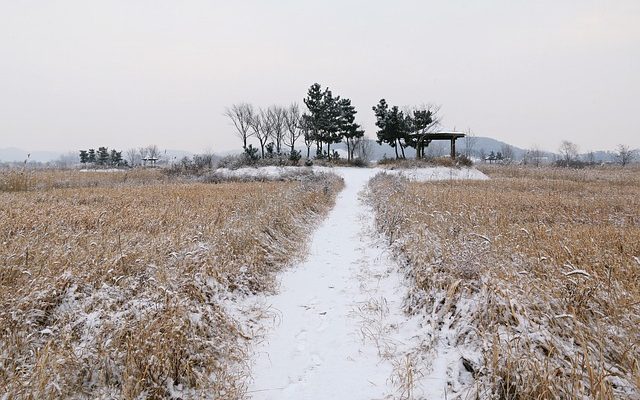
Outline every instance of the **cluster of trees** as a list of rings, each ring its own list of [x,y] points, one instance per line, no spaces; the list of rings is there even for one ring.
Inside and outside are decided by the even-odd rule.
[[[156,145],[150,145],[145,147],[133,148],[126,151],[123,158],[123,152],[112,149],[110,151],[108,147],[100,147],[96,150],[92,148],[87,150],[79,150],[79,157],[80,161],[83,165],[90,164],[96,166],[121,167],[134,167],[140,165],[145,165],[150,160],[155,160],[150,164],[154,165],[162,159],[162,155],[159,149]]]
[[[579,154],[578,147],[575,143],[564,140],[559,147],[560,157],[555,163],[557,166],[576,167],[580,167],[588,165],[594,165],[598,163],[593,152],[591,152],[581,155]],[[619,144],[614,152],[613,157],[617,163],[624,167],[633,161],[636,155],[636,151],[632,149],[627,145]]]
[[[357,112],[349,99],[334,95],[328,87],[323,90],[319,83],[314,83],[309,89],[304,102],[309,112],[302,115],[302,123],[306,130],[307,157],[309,157],[309,151],[310,143],[316,142],[316,158],[329,157],[335,157],[331,152],[331,144],[345,142],[347,148],[348,160],[352,160],[358,141],[364,136],[364,132],[355,121],[355,116]],[[323,149],[326,144],[326,150]]]
[[[297,141],[302,140],[307,149],[307,158],[310,158],[310,150],[315,142],[317,158],[329,158],[336,157],[337,153],[331,153],[331,144],[345,141],[349,159],[353,158],[358,140],[364,136],[364,132],[355,121],[356,110],[349,99],[334,95],[329,88],[324,89],[316,83],[309,88],[304,102],[308,111],[301,114],[299,105],[295,103],[287,107],[274,105],[265,109],[255,108],[251,104],[245,103],[234,104],[225,111],[225,115],[232,121],[236,134],[242,141],[245,152],[251,157],[258,157],[258,149],[248,143],[251,138],[255,138],[259,144],[260,158],[267,158],[288,153],[290,158],[299,159],[301,155],[295,148]]]
[[[106,147],[98,147],[97,151],[93,148],[86,150],[80,150],[79,154],[80,162],[85,165],[90,164],[104,166],[124,166],[128,163],[122,159],[122,152],[114,149],[110,150]]]
[[[632,149],[627,145],[619,144],[616,150],[616,157],[618,161],[623,167],[632,162],[636,156],[636,151]]]
[[[416,158],[424,158],[424,149],[428,144],[427,139],[427,135],[434,132],[435,128],[439,125],[439,119],[437,115],[438,108],[431,105],[427,105],[400,110],[398,106],[389,107],[385,99],[381,99],[379,103],[372,108],[376,117],[376,126],[380,129],[376,132],[378,144],[386,143],[395,149],[396,158],[406,158],[404,148],[411,147],[416,150]],[[400,155],[398,152],[398,147],[401,151]]]
[[[147,164],[145,160],[153,159],[157,162],[161,161],[162,155],[157,145],[148,145],[150,146],[136,148],[132,148],[126,151],[125,156],[126,161],[129,166],[134,167],[138,165],[143,165]]]
[[[265,109],[260,108],[256,109],[253,105],[246,103],[238,103],[225,110],[225,116],[229,117],[235,127],[237,136],[242,140],[244,150],[252,157],[257,156],[257,149],[247,142],[253,137],[258,141],[260,148],[260,157],[264,158],[283,154],[285,148],[289,149],[289,156],[295,156],[295,144],[302,135],[304,128],[301,123],[301,117],[299,108],[297,104],[292,104],[287,107],[273,105]]]

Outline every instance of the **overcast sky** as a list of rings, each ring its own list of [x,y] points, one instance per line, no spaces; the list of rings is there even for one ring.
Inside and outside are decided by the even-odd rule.
[[[619,142],[640,148],[640,0],[457,1],[270,1],[48,0],[0,0],[0,147],[18,147],[28,150],[72,150],[103,145],[124,149],[153,143],[162,148],[194,151],[239,149],[240,145],[223,113],[225,107],[242,100],[263,106],[301,102],[309,85],[317,81],[337,94],[353,100],[368,136],[376,136],[372,107],[381,98],[399,106],[426,103],[440,104],[445,129],[471,130],[478,136],[490,136],[521,147],[537,146],[555,151],[563,138],[577,143],[582,151],[614,148]]]

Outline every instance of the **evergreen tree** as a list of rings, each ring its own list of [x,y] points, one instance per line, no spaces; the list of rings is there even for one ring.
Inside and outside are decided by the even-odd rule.
[[[332,155],[330,147],[332,143],[339,143],[342,139],[340,132],[342,111],[340,105],[340,96],[334,97],[331,91],[327,88],[323,95],[324,114],[321,120],[322,122],[320,133],[320,141],[327,144],[327,153],[330,159]]]
[[[329,87],[324,90],[316,83],[309,88],[304,102],[310,112],[307,114],[303,114],[301,124],[305,137],[305,143],[308,147],[307,154],[309,154],[310,141],[315,141],[317,146],[316,153],[317,157],[324,157],[333,158],[336,153],[331,151],[331,144],[346,140],[348,148],[352,148],[355,140],[365,134],[355,122],[355,116],[356,112],[349,99],[342,99],[338,96],[334,96]],[[325,153],[324,144],[328,145]],[[353,148],[350,153],[353,154]]]
[[[428,128],[432,126],[435,121],[433,111],[430,109],[419,109],[413,111],[412,115],[407,115],[407,123],[409,134],[406,139],[406,144],[416,149],[416,158],[423,158],[424,154],[425,140]]]
[[[275,154],[275,146],[274,142],[270,142],[266,145],[265,150],[266,148],[266,158],[274,158]]]
[[[398,152],[398,147],[400,147],[404,159],[404,146],[407,146],[404,142],[408,135],[408,124],[403,112],[395,105],[390,110],[386,100],[381,99],[378,105],[372,108],[375,114],[377,120],[376,125],[379,129],[377,133],[378,140],[377,141],[378,144],[386,143],[395,149],[396,159],[400,158]]]
[[[110,153],[110,164],[114,166],[120,166],[122,163],[122,153],[117,151],[113,148]]]
[[[85,150],[80,150],[80,155],[79,153],[80,158],[80,162],[83,164],[85,164],[88,162],[89,156],[87,151]]]
[[[110,159],[110,155],[107,148],[105,147],[99,147],[98,150],[97,156],[97,160],[98,164],[102,165],[106,165],[109,161]]]
[[[355,123],[355,115],[357,112],[349,99],[341,99],[339,103],[341,111],[340,126],[340,135],[346,143],[347,147],[348,159],[349,161],[353,160],[353,155],[355,148],[355,140],[364,136],[364,131],[360,129],[360,125]]]
[[[91,163],[95,163],[96,161],[96,154],[94,149],[89,149],[88,152],[88,162]]]
[[[307,97],[303,100],[309,111],[308,114],[303,115],[303,119],[309,129],[309,135],[311,139],[316,142],[317,150],[322,151],[320,137],[320,130],[323,124],[324,112],[324,101],[323,103],[324,96],[322,92],[321,87],[318,83],[314,83],[308,90]]]

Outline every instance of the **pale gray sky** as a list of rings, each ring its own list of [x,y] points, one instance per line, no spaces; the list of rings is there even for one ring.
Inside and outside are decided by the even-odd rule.
[[[0,0],[0,147],[19,147],[30,150],[69,150],[104,145],[121,149],[155,143],[160,147],[193,151],[238,149],[240,145],[223,115],[224,107],[243,100],[264,106],[302,100],[309,85],[315,82],[330,86],[335,93],[352,99],[369,136],[376,135],[371,107],[383,96],[390,104],[407,105],[425,103],[440,103],[445,128],[472,129],[478,136],[490,136],[525,148],[534,145],[555,151],[563,138],[577,143],[582,151],[614,148],[619,142],[640,148],[640,72],[640,0],[472,1],[466,0],[438,1],[281,1],[37,0]]]

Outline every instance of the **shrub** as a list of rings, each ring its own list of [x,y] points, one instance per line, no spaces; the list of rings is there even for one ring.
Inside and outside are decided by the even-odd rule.
[[[289,162],[290,160],[293,164],[294,165],[298,165],[299,162],[301,158],[301,151],[294,150],[293,149],[289,155]]]

